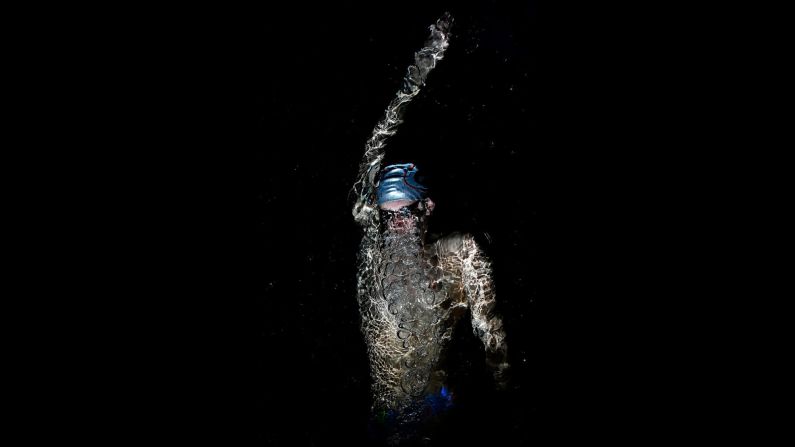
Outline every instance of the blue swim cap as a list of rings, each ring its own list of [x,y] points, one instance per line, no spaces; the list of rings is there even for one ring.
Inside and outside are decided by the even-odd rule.
[[[390,165],[384,168],[381,175],[381,180],[377,192],[379,205],[396,200],[410,200],[414,201],[421,200],[427,197],[427,188],[418,182],[417,173],[418,171],[413,163],[407,164],[396,164]]]

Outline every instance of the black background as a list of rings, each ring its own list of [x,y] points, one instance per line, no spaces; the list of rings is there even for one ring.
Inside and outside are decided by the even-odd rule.
[[[492,391],[479,344],[464,325],[455,350],[463,385],[452,429],[439,434],[443,444],[492,441],[511,446],[578,438],[610,440],[654,419],[644,409],[666,383],[650,387],[645,374],[665,367],[641,359],[655,347],[641,338],[659,294],[645,280],[652,266],[641,256],[665,238],[649,239],[648,223],[672,218],[665,205],[643,179],[658,173],[656,150],[665,135],[643,132],[650,117],[639,104],[653,96],[633,74],[643,69],[627,60],[637,49],[627,42],[617,51],[610,30],[581,14],[551,13],[534,2],[483,2],[467,6],[428,2],[368,6],[346,2],[330,5],[280,5],[278,9],[192,11],[166,22],[168,38],[154,44],[153,61],[141,74],[154,85],[153,123],[169,130],[150,153],[167,185],[149,205],[147,221],[158,242],[150,271],[170,284],[162,290],[168,299],[153,301],[153,315],[168,334],[151,354],[155,361],[146,370],[156,390],[145,408],[153,426],[168,428],[174,441],[234,445],[311,445],[365,442],[368,401],[366,350],[360,334],[355,297],[355,257],[360,234],[352,219],[349,194],[366,141],[436,18],[450,10],[455,20],[449,50],[409,109],[397,135],[388,145],[386,162],[412,161],[427,169],[437,206],[431,232],[467,231],[477,235],[493,263],[500,312],[504,317],[514,375],[512,389],[502,394]],[[645,206],[656,201],[654,214]]]
[[[254,162],[263,172],[252,180],[256,199],[257,247],[262,253],[258,271],[263,285],[255,297],[262,323],[256,326],[257,348],[250,354],[267,380],[259,390],[257,431],[260,439],[281,444],[313,445],[336,440],[358,444],[364,440],[368,402],[366,350],[359,333],[355,289],[355,253],[360,235],[351,218],[349,194],[365,142],[399,85],[409,62],[428,34],[428,26],[445,11],[438,5],[426,4],[375,11],[351,5],[336,6],[262,39],[282,43],[268,49],[267,57],[279,65],[256,65],[269,81],[258,88]],[[437,206],[433,232],[468,231],[480,236],[492,257],[515,370],[515,387],[503,396],[495,396],[483,364],[483,351],[465,324],[460,329],[455,358],[466,386],[459,393],[459,412],[450,429],[436,435],[443,445],[483,441],[518,442],[531,440],[538,420],[537,377],[540,312],[536,308],[538,261],[537,239],[536,132],[537,63],[533,60],[535,15],[531,4],[504,6],[490,4],[474,9],[451,10],[456,20],[450,49],[409,111],[397,136],[389,144],[386,162],[415,162],[429,172]],[[304,430],[282,429],[299,419]],[[279,408],[275,416],[264,417],[264,411]]]

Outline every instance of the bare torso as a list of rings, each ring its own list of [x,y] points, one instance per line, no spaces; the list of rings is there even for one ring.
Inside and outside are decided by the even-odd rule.
[[[461,235],[453,235],[424,247],[398,238],[385,237],[380,246],[379,255],[372,258],[371,265],[360,265],[360,284],[371,285],[360,289],[359,301],[362,318],[362,329],[368,345],[376,401],[374,406],[400,411],[424,395],[437,393],[444,384],[445,372],[439,365],[458,319],[466,312],[467,303],[462,284],[462,261],[460,256]],[[374,248],[363,245],[363,250],[368,251]]]

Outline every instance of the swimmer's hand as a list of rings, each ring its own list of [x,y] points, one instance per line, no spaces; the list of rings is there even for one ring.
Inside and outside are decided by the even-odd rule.
[[[493,373],[495,388],[500,391],[505,391],[509,389],[511,382],[511,368],[509,363],[505,362],[494,365],[491,365]]]

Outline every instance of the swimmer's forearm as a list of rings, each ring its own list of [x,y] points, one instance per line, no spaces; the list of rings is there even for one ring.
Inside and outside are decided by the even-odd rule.
[[[405,106],[419,93],[420,88],[424,85],[428,75],[435,67],[437,62],[443,58],[445,51],[449,44],[449,30],[452,24],[452,18],[446,12],[435,24],[430,26],[431,34],[424,44],[423,48],[416,52],[414,64],[409,66],[400,89],[385,111],[385,116],[376,126],[371,137],[367,143],[366,157],[370,151],[377,153],[382,149],[387,138],[395,134],[398,126],[402,121],[402,116],[405,110]]]

